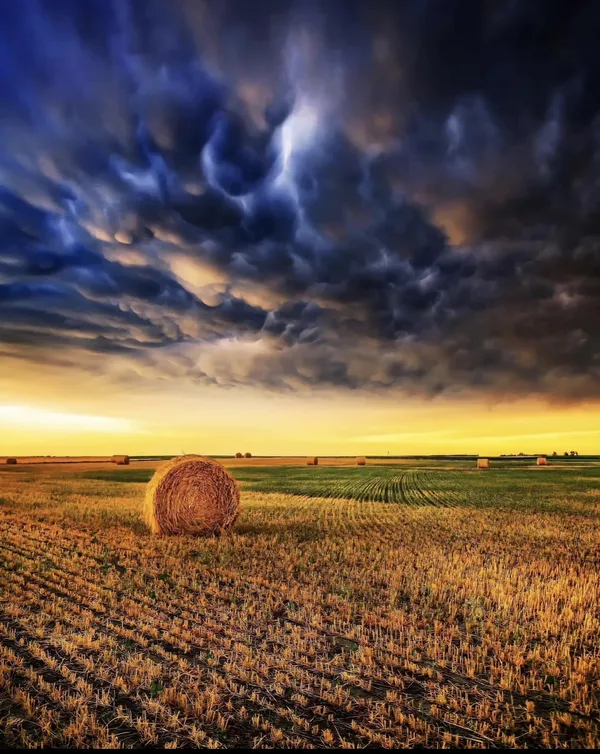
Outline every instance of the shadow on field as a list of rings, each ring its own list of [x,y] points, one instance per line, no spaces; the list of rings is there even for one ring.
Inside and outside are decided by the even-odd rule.
[[[280,522],[242,522],[237,523],[231,530],[231,534],[242,536],[277,536],[282,539],[291,540],[300,543],[319,540],[323,538],[331,539],[332,532],[324,529],[316,522],[309,524],[302,523],[300,526],[295,522],[284,523]]]

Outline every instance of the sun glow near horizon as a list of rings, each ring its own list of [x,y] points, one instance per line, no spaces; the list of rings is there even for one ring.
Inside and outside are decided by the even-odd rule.
[[[50,429],[60,433],[65,432],[79,432],[86,430],[96,433],[111,433],[119,434],[131,432],[134,428],[134,423],[129,419],[73,413],[26,405],[10,404],[0,404],[0,423],[3,429],[15,429],[33,431]]]
[[[365,396],[358,402],[355,396],[309,394],[297,395],[212,389],[121,396],[91,392],[88,399],[71,394],[44,405],[18,400],[0,403],[0,455],[110,455],[118,451],[134,456],[189,453],[225,455],[249,451],[256,455],[281,456],[326,455],[394,455],[443,454],[560,453],[575,449],[581,454],[600,454],[600,409],[595,405],[561,408],[527,402],[492,406],[480,404],[400,399],[393,408],[379,396]]]

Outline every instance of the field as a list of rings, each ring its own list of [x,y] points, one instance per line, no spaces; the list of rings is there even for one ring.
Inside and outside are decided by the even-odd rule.
[[[359,468],[335,458],[315,468],[302,466],[303,460],[254,459],[227,463],[242,485],[243,514],[231,534],[209,539],[153,538],[146,532],[140,513],[145,486],[158,462],[136,462],[125,468],[96,463],[0,466],[0,744],[23,746],[134,747],[139,746],[280,747],[457,746],[480,747],[599,747],[600,738],[600,462],[559,458],[546,468],[532,468],[530,461],[499,461],[488,471],[476,471],[472,460],[391,460]]]

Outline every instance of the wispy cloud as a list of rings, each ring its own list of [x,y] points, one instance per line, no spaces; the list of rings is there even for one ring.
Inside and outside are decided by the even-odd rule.
[[[105,432],[110,433],[130,433],[135,429],[132,421],[122,418],[89,415],[59,412],[31,406],[5,404],[0,406],[0,422],[3,427],[25,428],[33,430],[38,429],[50,428],[58,432],[72,431],[79,432],[87,430],[97,433]]]
[[[460,438],[452,438],[455,443],[472,443],[475,441],[496,441],[517,440],[540,439],[551,439],[567,437],[587,436],[600,435],[600,430],[575,430],[577,431],[553,432],[531,433],[505,435],[501,434],[489,435],[476,435]]]
[[[439,431],[408,432],[398,433],[381,434],[373,435],[355,436],[344,439],[347,442],[364,442],[371,443],[400,442],[406,440],[411,440],[417,438],[429,438],[436,440],[441,437],[447,437],[453,433],[449,430],[443,430]]]
[[[437,443],[441,440],[449,440],[453,444],[463,444],[472,445],[477,442],[503,442],[508,441],[556,439],[572,437],[600,436],[600,430],[580,430],[557,432],[549,432],[506,434],[499,433],[492,435],[469,434],[462,437],[452,430],[433,430],[431,431],[403,432],[346,437],[344,442],[381,443],[396,443],[417,440],[421,443],[427,443],[430,439],[431,443]]]

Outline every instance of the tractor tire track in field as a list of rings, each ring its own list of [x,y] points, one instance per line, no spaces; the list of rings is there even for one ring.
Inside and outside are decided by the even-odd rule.
[[[430,478],[423,474],[415,474],[412,480],[415,491],[421,498],[424,505],[431,505],[441,507],[453,507],[451,503],[447,501],[447,498],[443,497],[440,492],[435,490],[435,488],[431,483]]]

